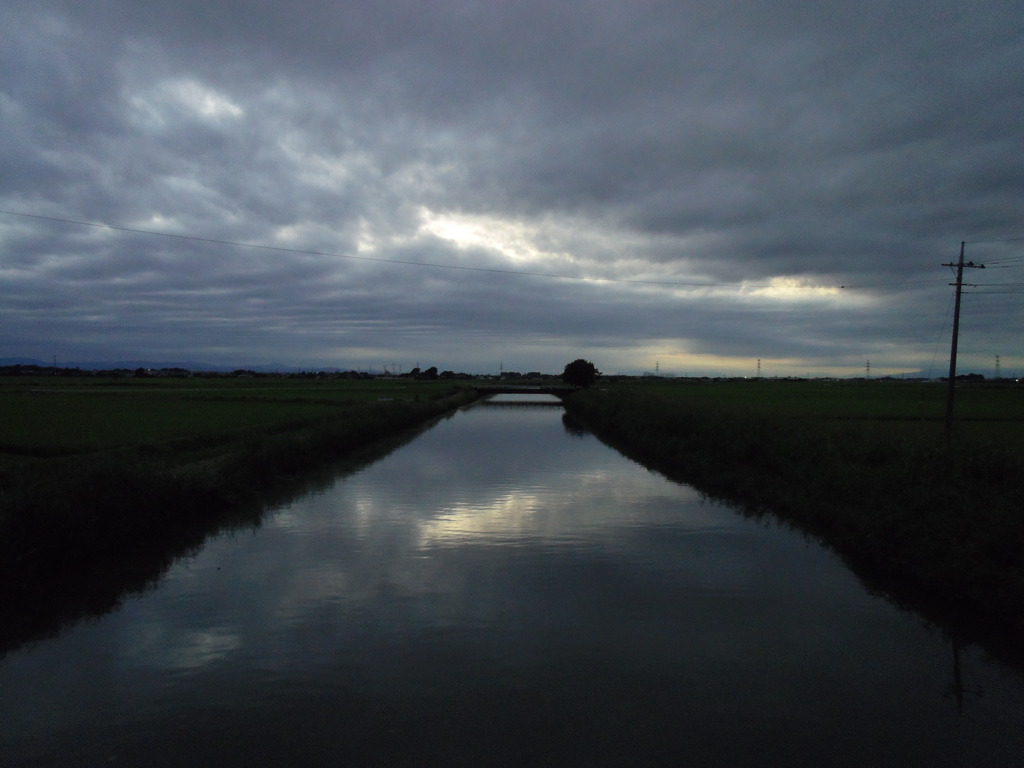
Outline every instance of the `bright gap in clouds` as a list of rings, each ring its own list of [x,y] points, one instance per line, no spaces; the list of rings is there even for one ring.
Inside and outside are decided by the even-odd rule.
[[[540,227],[483,215],[457,214],[436,214],[422,207],[419,231],[449,241],[461,249],[480,248],[501,254],[519,266],[529,262],[544,262],[547,267],[561,271],[544,272],[520,271],[521,276],[579,280],[608,284],[632,284],[639,289],[655,290],[659,287],[671,289],[676,297],[736,297],[738,291],[741,297],[795,303],[813,300],[849,306],[877,304],[875,296],[862,292],[842,289],[849,286],[824,285],[800,276],[774,276],[766,282],[714,282],[671,272],[671,264],[653,270],[649,262],[631,256],[606,260],[568,250],[544,250],[533,245],[536,239],[562,239],[562,232],[551,233]],[[129,232],[160,237],[170,237],[222,245],[321,256],[348,257],[385,264],[516,274],[516,270],[450,263],[417,262],[392,258],[380,252],[386,246],[412,243],[415,237],[390,234],[387,238],[379,237],[370,223],[361,216],[357,229],[355,254],[302,249],[304,243],[337,235],[329,226],[307,221],[279,226],[271,231],[273,244],[223,240],[175,231],[178,222],[156,213],[130,227],[47,217],[12,211],[0,211],[15,216],[55,221],[89,227],[102,233]],[[613,235],[599,235],[605,255],[630,250]],[[622,273],[634,267],[647,266],[644,275],[626,276]],[[591,270],[600,266],[613,267],[615,275],[600,275]],[[571,266],[585,268],[573,274],[566,267]]]
[[[216,119],[228,117],[240,117],[244,114],[244,110],[219,93],[193,80],[180,80],[168,84],[165,90],[181,104],[196,113],[206,118]]]
[[[780,302],[795,302],[818,301],[862,305],[874,303],[874,299],[866,295],[843,292],[838,285],[821,285],[802,278],[790,276],[777,276],[770,279],[767,285],[753,285],[744,291],[748,296]]]
[[[159,130],[168,128],[178,114],[190,114],[211,122],[218,122],[225,119],[236,119],[245,116],[245,110],[217,91],[191,79],[177,79],[162,82],[145,92],[128,96],[128,101],[134,110],[135,118],[139,123]]]
[[[448,213],[438,213],[423,207],[421,211],[422,222],[420,230],[453,243],[460,248],[483,248],[497,252],[517,264],[536,262],[553,257],[563,260],[568,254],[547,252],[538,248],[534,243],[538,234],[537,229],[523,223],[480,214]]]
[[[536,245],[538,240],[565,239],[559,227],[549,233],[545,228],[488,215],[456,213],[437,213],[422,207],[421,212],[422,222],[420,230],[453,243],[461,249],[483,248],[500,254],[516,265],[537,264],[542,262],[551,267],[553,262],[560,266],[589,264],[592,269],[601,263],[587,255],[563,250],[545,250]],[[774,303],[802,303],[810,301],[851,306],[871,304],[874,300],[866,295],[842,291],[838,285],[823,285],[802,277],[781,275],[770,278],[766,283],[706,283],[706,288],[724,296],[735,297],[737,288],[742,296]],[[614,275],[587,274],[577,276],[595,282],[628,282],[670,285],[694,280],[693,286],[684,291],[704,290],[703,281],[670,270],[656,270],[649,261],[618,255],[632,253],[634,249],[626,238],[619,239],[610,235],[601,238],[600,245],[591,241],[588,245],[606,249]],[[632,273],[632,278],[627,276],[632,268],[645,269],[644,274]],[[588,226],[587,231],[594,232],[597,228]]]

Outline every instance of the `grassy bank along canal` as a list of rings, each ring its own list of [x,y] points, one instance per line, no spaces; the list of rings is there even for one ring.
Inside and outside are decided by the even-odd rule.
[[[297,474],[427,422],[477,398],[476,391],[447,382],[386,379],[364,381],[275,378],[99,379],[49,377],[0,379],[0,399],[6,421],[0,449],[0,575],[6,584],[19,584],[89,566],[163,541],[254,505]]]
[[[982,613],[1019,634],[1024,629],[1024,396],[1021,387],[966,389],[959,395],[957,437],[948,444],[942,439],[944,388],[936,384],[892,382],[789,382],[775,381],[699,382],[679,380],[645,384],[613,384],[572,395],[565,403],[569,416],[632,458],[715,497],[734,502],[753,514],[771,513],[814,534],[854,565],[885,578],[897,592],[944,611]]]

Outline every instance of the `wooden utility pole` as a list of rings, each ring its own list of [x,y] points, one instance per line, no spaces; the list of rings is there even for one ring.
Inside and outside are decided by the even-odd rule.
[[[948,441],[952,437],[956,371],[960,310],[964,268],[984,268],[984,265],[977,265],[972,262],[964,263],[965,241],[962,241],[957,264],[945,263],[941,266],[957,267],[955,288],[954,317],[953,321],[945,419],[945,436]]]

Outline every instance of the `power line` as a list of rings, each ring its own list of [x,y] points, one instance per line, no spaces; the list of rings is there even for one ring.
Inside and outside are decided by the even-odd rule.
[[[150,230],[26,213],[0,209],[0,214],[143,235],[164,237],[196,242],[302,255],[322,256],[378,263],[517,276],[567,280],[675,287],[708,288],[721,287],[770,288],[775,286],[769,283],[727,282],[699,282],[631,279],[572,275],[414,261],[282,247]],[[844,289],[877,288],[897,288],[910,285],[936,283],[935,279],[897,282],[846,284],[837,287]]]
[[[935,279],[895,282],[894,281],[874,283],[843,284],[839,286],[840,289],[875,288],[896,288],[904,286],[926,284],[945,284],[945,280]]]
[[[932,374],[937,356],[940,344],[945,334],[945,330],[952,314],[955,296],[952,292],[949,297],[949,301],[947,306],[947,310],[933,349],[933,356],[928,370],[929,372],[928,378],[932,378]]]
[[[970,293],[979,294],[1017,293],[1024,289],[1024,282],[990,282],[992,283],[964,284],[965,287],[969,287],[973,289]]]
[[[1009,257],[1001,259],[994,259],[986,260],[990,268],[1018,268],[1024,265],[1024,256],[1018,256],[1014,257]],[[994,267],[991,265],[998,265]]]
[[[651,280],[584,276],[514,270],[383,258],[340,253],[282,247],[158,231],[133,228],[4,210],[0,210],[2,214],[144,235],[165,237],[196,242],[232,246],[301,255],[312,255],[398,265],[520,276],[583,281],[681,287],[740,287],[761,288],[772,287],[768,284],[742,283],[719,283]]]
[[[1024,241],[1024,236],[1017,236],[1013,237],[998,239],[972,240],[964,241],[967,244],[989,244]]]

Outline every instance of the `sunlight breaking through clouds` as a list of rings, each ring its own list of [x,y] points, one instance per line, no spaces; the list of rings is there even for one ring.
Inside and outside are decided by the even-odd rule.
[[[183,79],[163,81],[149,91],[128,96],[128,100],[141,124],[157,129],[165,129],[179,113],[189,114],[214,123],[224,120],[243,118],[245,110],[215,89],[208,87],[195,80]]]
[[[835,304],[860,305],[874,304],[874,298],[866,294],[856,294],[844,291],[837,285],[824,285],[804,278],[784,276],[770,278],[767,285],[741,288],[741,293],[746,296],[784,303],[823,302]]]
[[[354,369],[427,359],[444,369],[483,373],[504,364],[552,373],[581,355],[605,370],[638,373],[637,353],[677,334],[671,349],[733,357],[739,369],[752,352],[825,371],[870,353],[877,366],[911,370],[947,334],[948,263],[966,239],[969,260],[1002,259],[1003,271],[986,271],[987,290],[966,302],[961,356],[964,366],[988,373],[999,354],[1004,374],[1017,375],[1022,161],[1018,113],[1022,16],[1012,2],[987,3],[970,14],[935,15],[932,3],[768,7],[758,3],[639,3],[625,11],[611,2],[571,8],[536,0],[472,7],[442,0],[383,13],[380,2],[312,0],[297,14],[255,4],[239,24],[231,7],[203,2],[113,4],[53,1],[10,3],[0,35],[0,112],[5,140],[0,148],[0,305],[15,308],[5,325],[3,357],[91,363],[143,358],[233,367]],[[301,254],[276,254],[274,272],[228,243],[260,244],[357,258],[313,259]],[[122,293],[143,263],[165,290],[138,296],[129,309]],[[235,285],[235,298],[217,309],[196,304],[195,286]],[[84,339],[80,319],[110,314],[110,328]],[[94,228],[105,225],[178,235],[179,240]],[[270,305],[289,309],[290,326],[267,320]],[[196,317],[230,317],[195,333]],[[196,254],[185,271],[175,253]]]
[[[500,254],[514,264],[547,262],[550,258],[565,258],[566,254],[547,251],[537,246],[537,239],[542,235],[538,229],[522,222],[479,214],[439,213],[423,208],[421,212],[422,219],[421,230],[451,242],[461,249],[484,248]]]
[[[243,109],[215,90],[193,80],[186,79],[168,83],[165,87],[166,91],[180,103],[202,117],[216,120],[223,118],[240,118],[245,114]]]

